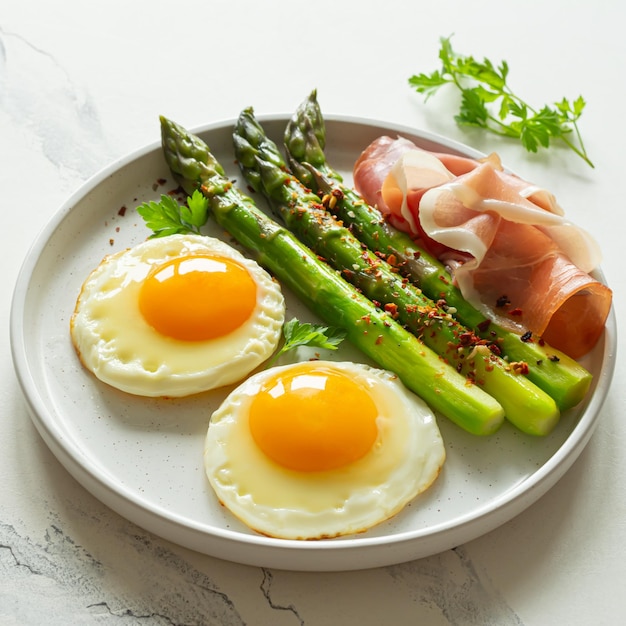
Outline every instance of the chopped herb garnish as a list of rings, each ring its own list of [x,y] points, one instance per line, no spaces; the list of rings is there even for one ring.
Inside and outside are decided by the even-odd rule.
[[[283,354],[300,346],[307,346],[332,350],[336,350],[339,345],[346,337],[346,333],[343,329],[308,323],[301,323],[297,318],[293,318],[283,325],[284,344],[269,363],[273,363]]]
[[[208,221],[208,209],[209,201],[199,190],[195,190],[191,196],[187,198],[187,204],[180,204],[170,196],[162,194],[159,202],[152,201],[144,203],[136,208],[139,214],[144,220],[147,227],[153,231],[151,238],[155,238],[178,234],[186,234],[190,233],[199,234],[201,228]]]

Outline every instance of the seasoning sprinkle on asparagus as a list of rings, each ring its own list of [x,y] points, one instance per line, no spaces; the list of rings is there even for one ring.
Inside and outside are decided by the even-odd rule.
[[[420,396],[435,410],[474,434],[487,435],[496,431],[502,423],[504,411],[499,403],[478,386],[468,384],[466,379],[425,346],[387,313],[378,309],[365,297],[298,240],[293,234],[270,218],[262,211],[227,178],[223,168],[203,141],[172,121],[162,117],[161,122],[163,152],[167,163],[178,182],[188,194],[200,188],[210,202],[210,215],[233,237],[253,254],[257,260],[324,322],[345,330],[347,339],[381,367],[395,372],[408,388]]]
[[[391,265],[369,250],[326,210],[322,200],[297,180],[289,170],[275,143],[268,137],[250,109],[246,109],[239,115],[234,134],[235,153],[244,177],[258,191],[264,194],[274,211],[300,240],[323,258],[377,306],[403,325],[472,383],[479,385],[503,406],[506,418],[526,433],[544,435],[550,432],[558,421],[560,413],[553,399],[524,376],[522,367],[511,367],[489,348],[489,343],[458,323],[455,318],[427,297],[412,283],[401,276]]]
[[[325,124],[317,99],[317,94],[314,90],[302,103],[288,124],[284,137],[290,167],[306,186],[325,196],[332,195],[337,198],[332,211],[360,241],[384,257],[395,256],[398,271],[420,287],[426,295],[436,301],[441,300],[454,317],[482,338],[496,343],[504,356],[511,361],[527,363],[529,379],[553,398],[561,412],[581,402],[590,387],[592,375],[576,361],[532,334],[519,335],[492,322],[464,299],[443,264],[417,245],[410,236],[390,225],[376,208],[370,206],[352,189],[342,184],[341,176],[327,163],[324,151],[326,140]]]

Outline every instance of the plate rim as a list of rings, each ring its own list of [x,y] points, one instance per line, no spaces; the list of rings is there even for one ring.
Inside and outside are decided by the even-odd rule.
[[[251,565],[306,571],[342,571],[390,564],[430,555],[483,535],[515,517],[550,489],[572,465],[591,438],[610,387],[615,367],[617,342],[616,318],[613,304],[601,340],[604,345],[599,376],[592,394],[583,400],[586,404],[572,431],[552,456],[532,474],[494,500],[446,523],[396,534],[354,538],[339,538],[322,542],[306,542],[265,537],[261,535],[243,535],[235,530],[215,528],[211,534],[210,553],[203,549],[201,539],[207,534],[201,525],[182,520],[191,534],[184,543],[172,538],[168,526],[180,527],[176,514],[161,507],[139,502],[127,492],[123,485],[114,485],[92,467],[84,467],[74,446],[69,447],[50,419],[28,360],[23,319],[26,312],[26,297],[39,259],[57,228],[72,211],[78,201],[119,170],[161,148],[160,141],[153,141],[115,160],[82,183],[50,217],[31,244],[19,270],[12,296],[9,324],[11,354],[18,382],[31,419],[47,445],[70,474],[101,502],[143,528],[176,543],[216,557]],[[442,146],[451,151],[475,158],[485,156],[481,152],[464,144],[432,132],[380,120],[342,115],[327,115],[326,124],[360,125],[413,136]],[[201,136],[234,125],[236,119],[225,119],[196,127],[190,131]],[[261,123],[287,121],[291,115],[276,113],[256,116]],[[317,554],[316,558],[304,563],[295,564],[293,555]],[[423,555],[417,544],[427,540],[434,548]],[[259,549],[257,554],[240,554],[242,545]],[[136,521],[140,513],[156,516],[154,520]],[[346,552],[352,555],[355,551],[363,552],[350,562],[345,559]],[[406,545],[416,543],[412,554]],[[127,508],[139,511],[129,516]],[[600,268],[596,275],[604,281]],[[445,539],[446,533],[454,535]]]

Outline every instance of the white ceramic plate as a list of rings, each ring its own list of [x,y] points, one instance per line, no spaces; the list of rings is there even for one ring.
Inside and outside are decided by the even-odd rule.
[[[36,241],[26,259],[16,285],[11,315],[11,338],[14,363],[34,423],[48,446],[70,473],[102,502],[138,525],[173,542],[213,556],[252,565],[311,571],[356,569],[386,565],[431,555],[478,537],[511,519],[544,494],[570,467],[591,437],[612,377],[615,357],[616,329],[612,312],[603,338],[583,363],[595,375],[592,390],[581,405],[564,414],[557,429],[547,438],[530,438],[506,425],[489,439],[472,436],[443,419],[439,422],[449,455],[441,475],[432,488],[413,502],[398,516],[366,533],[348,538],[310,542],[272,539],[255,534],[233,519],[217,502],[202,471],[202,449],[210,416],[228,389],[182,400],[149,400],[125,395],[100,383],[80,366],[69,339],[69,320],[82,282],[105,255],[142,241],[149,234],[134,209],[141,203],[176,187],[163,159],[158,142],[112,165],[84,185],[58,212]],[[379,134],[401,133],[428,149],[480,156],[472,150],[442,138],[401,127],[345,118],[327,119],[328,160],[349,178],[352,164],[362,149]],[[232,123],[219,123],[195,131],[206,140],[231,177],[238,178],[231,146]],[[286,122],[285,116],[260,117],[269,134],[279,141]],[[288,317],[314,318],[288,293]],[[329,358],[364,360],[360,353],[346,344]],[[211,233],[225,236],[218,228]]]

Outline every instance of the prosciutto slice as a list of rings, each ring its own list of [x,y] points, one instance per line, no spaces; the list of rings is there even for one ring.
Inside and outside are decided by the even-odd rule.
[[[580,358],[594,346],[603,330],[612,300],[612,290],[589,275],[599,264],[601,255],[597,245],[588,234],[565,219],[563,211],[552,194],[504,171],[496,154],[481,160],[421,150],[405,138],[380,137],[367,148],[356,162],[353,173],[355,187],[368,203],[376,205],[391,223],[414,236],[431,252],[450,267],[456,283],[465,297],[487,317],[520,333],[530,330],[574,358]]]

